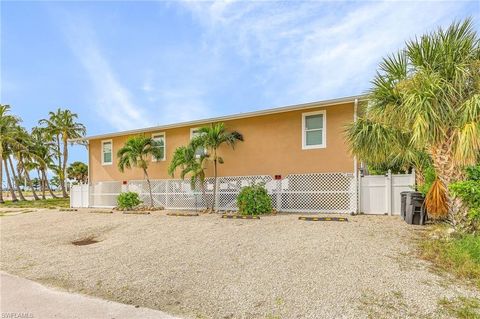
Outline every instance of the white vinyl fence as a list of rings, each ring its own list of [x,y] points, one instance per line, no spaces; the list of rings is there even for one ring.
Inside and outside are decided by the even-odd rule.
[[[393,174],[389,173],[385,175],[373,175],[365,176],[360,178],[359,196],[360,204],[360,212],[367,214],[377,214],[400,215],[400,193],[404,191],[411,191],[414,189],[415,181],[415,174]]]
[[[357,211],[357,202],[356,181],[353,173],[313,173],[311,174],[295,174],[289,175],[282,179],[277,180],[268,175],[225,177],[218,177],[217,182],[216,206],[218,210],[224,211],[229,210],[237,210],[236,198],[242,188],[253,184],[264,183],[267,190],[272,199],[273,206],[277,211],[288,212],[328,212],[347,213]],[[77,185],[72,188],[72,198],[71,203],[72,207],[116,207],[116,199],[120,193],[129,191],[137,192],[146,205],[150,201],[147,183],[143,180],[132,180],[123,185],[121,182],[99,182],[93,185]],[[192,191],[189,180],[169,179],[151,181],[152,191],[155,205],[161,205],[168,209],[183,209],[187,210],[202,209],[206,207],[205,198],[202,193],[202,189],[198,183]],[[204,185],[207,201],[211,203],[213,196],[214,182],[213,178],[206,178]],[[87,197],[88,201],[82,200]]]

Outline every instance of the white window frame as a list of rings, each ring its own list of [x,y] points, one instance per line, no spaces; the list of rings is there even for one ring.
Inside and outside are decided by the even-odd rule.
[[[192,127],[194,128],[190,128],[190,139],[191,141],[194,137],[194,131],[195,131],[201,128],[202,127]],[[207,151],[204,147],[203,152],[203,154],[206,155],[209,153]],[[201,156],[197,154],[196,157],[198,158]]]
[[[302,113],[302,150],[317,149],[326,148],[327,124],[326,114],[326,110],[319,110],[321,111],[316,111],[312,112]],[[319,115],[317,114],[321,114],[323,115],[323,119],[322,138],[322,143],[318,145],[306,145],[306,117],[314,115]]]
[[[159,159],[152,155],[152,162],[163,161],[167,160],[166,159],[166,133],[164,132],[155,132],[157,133],[152,133],[152,139],[155,139],[156,137],[163,136],[164,144],[164,151],[163,158]]]
[[[190,128],[190,140],[192,140],[194,136],[194,131],[198,130],[201,128],[199,127],[193,127],[195,128]]]
[[[102,140],[101,143],[101,161],[102,165],[112,165],[113,163],[114,148],[113,147],[113,140],[111,139],[107,139],[109,140]],[[105,143],[110,143],[111,145],[111,161],[109,162],[105,162],[104,159],[104,144],[107,144]]]

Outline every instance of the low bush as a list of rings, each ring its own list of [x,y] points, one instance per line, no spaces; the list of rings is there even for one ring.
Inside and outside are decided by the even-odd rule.
[[[469,229],[474,231],[480,229],[480,164],[466,169],[467,176],[466,180],[462,181],[458,181],[451,184],[449,188],[453,195],[461,199],[463,204],[467,207],[467,219],[468,217],[467,226]]]
[[[141,204],[142,202],[139,197],[138,193],[132,192],[124,192],[119,195],[117,199],[117,205],[119,209],[128,210],[130,210],[137,206]]]
[[[258,184],[254,185],[245,187],[244,186],[237,197],[237,203],[240,213],[246,215],[257,215],[271,213],[273,209],[271,199],[266,189],[264,184]]]

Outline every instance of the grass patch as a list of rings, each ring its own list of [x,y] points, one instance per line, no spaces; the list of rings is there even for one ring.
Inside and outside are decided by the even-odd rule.
[[[0,204],[0,209],[3,208],[68,208],[70,205],[70,198],[50,198],[43,200],[36,200],[20,201],[14,202],[10,201],[6,201],[2,204]]]
[[[459,297],[452,299],[441,299],[438,303],[441,307],[447,314],[456,318],[465,319],[480,319],[480,301],[474,298]]]
[[[409,305],[401,291],[390,291],[389,293],[379,294],[374,291],[368,290],[363,292],[359,300],[358,308],[366,314],[367,318],[372,319],[408,318],[428,318],[428,316],[420,312],[420,310],[414,305]]]
[[[450,272],[462,279],[466,279],[475,285],[480,289],[480,235],[466,234],[457,234],[450,237],[444,236],[437,238],[428,238],[428,235],[420,241],[420,253],[421,257],[432,262],[437,269]]]

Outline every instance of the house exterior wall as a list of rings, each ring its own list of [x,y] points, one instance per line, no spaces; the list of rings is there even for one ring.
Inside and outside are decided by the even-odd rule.
[[[219,151],[219,155],[223,157],[225,163],[218,166],[218,176],[272,175],[282,175],[321,172],[352,172],[354,168],[353,158],[348,151],[343,132],[345,125],[353,121],[354,113],[354,102],[341,104],[245,118],[223,121],[228,130],[236,130],[243,134],[245,141],[237,144],[234,150],[224,145]],[[113,143],[113,165],[102,165],[102,139],[94,139],[89,141],[90,181],[94,183],[102,181],[122,181],[143,179],[143,174],[138,168],[128,169],[123,173],[118,170],[116,152],[123,146],[129,135],[109,137]],[[176,128],[143,133],[148,136],[161,132],[165,133],[166,145],[166,159],[162,161],[151,162],[149,168],[149,175],[151,179],[162,179],[171,178],[166,172],[176,147],[186,145],[190,139],[192,126]],[[302,114],[325,109],[326,115],[326,148],[302,149]],[[207,163],[207,175],[212,176],[212,163]]]

